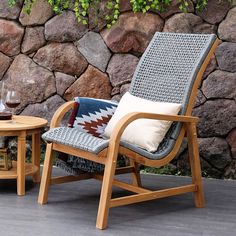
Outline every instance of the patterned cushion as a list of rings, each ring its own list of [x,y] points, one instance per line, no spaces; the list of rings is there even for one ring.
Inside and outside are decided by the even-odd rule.
[[[103,134],[106,126],[109,121],[114,113],[116,109],[118,104],[115,102],[99,99],[87,98],[83,98],[76,97],[75,102],[79,104],[77,107],[77,112],[73,125],[73,127],[78,129],[83,132],[85,132],[91,134],[96,137],[102,137]]]

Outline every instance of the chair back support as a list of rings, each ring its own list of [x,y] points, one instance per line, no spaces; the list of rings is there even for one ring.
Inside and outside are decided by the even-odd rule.
[[[154,36],[148,47],[142,57],[137,67],[133,77],[129,92],[135,96],[154,101],[177,103],[182,103],[182,108],[179,114],[185,114],[187,109],[190,96],[197,74],[203,62],[216,39],[215,34],[190,34],[168,33],[161,33],[157,32]]]

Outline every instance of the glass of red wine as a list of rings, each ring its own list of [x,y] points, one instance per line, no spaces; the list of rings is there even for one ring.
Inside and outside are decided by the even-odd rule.
[[[5,103],[8,108],[12,109],[12,116],[14,113],[14,109],[18,106],[19,106],[21,102],[20,97],[17,91],[13,90],[8,90],[6,96]]]

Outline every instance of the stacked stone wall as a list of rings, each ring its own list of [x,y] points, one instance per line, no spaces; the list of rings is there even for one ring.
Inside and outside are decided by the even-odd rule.
[[[174,1],[165,13],[155,12],[150,12],[146,14],[132,12],[128,1],[121,0],[121,14],[117,23],[110,29],[106,29],[104,0],[101,4],[99,18],[95,18],[93,9],[89,10],[88,25],[78,24],[73,11],[69,10],[61,15],[55,15],[48,4],[46,0],[38,0],[29,15],[24,12],[20,0],[15,7],[9,8],[5,0],[0,0],[0,80],[4,81],[8,88],[13,87],[20,92],[22,101],[16,112],[23,115],[33,115],[47,118],[49,122],[53,114],[60,105],[76,96],[85,96],[99,98],[119,100],[128,89],[135,69],[143,52],[156,31],[190,33],[215,33],[222,41],[208,67],[199,90],[193,114],[201,118],[198,127],[200,151],[203,169],[207,176],[236,178],[236,61],[236,1],[231,6],[227,0],[210,0],[207,8],[202,12],[198,12],[195,7],[195,1],[189,1],[188,13],[183,13],[179,10],[178,1]],[[177,158],[173,161],[172,166],[185,174],[189,169],[187,158],[187,149],[184,145]]]

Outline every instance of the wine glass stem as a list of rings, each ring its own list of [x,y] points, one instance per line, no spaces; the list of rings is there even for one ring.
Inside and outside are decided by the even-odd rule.
[[[12,107],[11,111],[12,115],[12,123],[15,124],[16,122],[14,118],[15,114],[14,113],[14,109]]]

